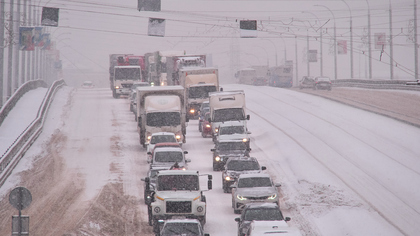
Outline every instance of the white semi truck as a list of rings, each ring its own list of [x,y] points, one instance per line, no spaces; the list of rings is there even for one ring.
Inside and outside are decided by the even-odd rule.
[[[228,121],[238,121],[244,125],[247,128],[246,121],[250,119],[250,116],[246,114],[245,94],[243,90],[236,90],[234,91],[225,91],[213,92],[209,94],[210,113],[210,117],[209,121],[211,124],[213,137],[215,137],[217,130],[221,123]]]
[[[129,95],[131,91],[131,87],[135,81],[136,82],[142,81],[142,71],[140,66],[115,66],[114,68],[114,72],[112,81],[113,89],[112,87],[113,96],[114,98],[118,98],[122,95]]]
[[[186,91],[187,101],[187,116],[191,119],[195,119],[199,116],[198,112],[202,103],[209,100],[209,93],[219,91],[219,83],[218,68],[186,68],[179,71],[179,78],[180,84],[184,87]]]
[[[175,134],[178,142],[186,143],[186,124],[187,120],[186,115],[186,108],[185,89],[181,86],[160,86],[156,87],[137,87],[137,114],[138,130],[140,137],[140,144],[144,147],[146,146],[146,142],[153,133],[160,132],[171,132]]]
[[[200,175],[198,171],[192,170],[159,170],[157,174],[154,190],[147,189],[151,191],[152,201],[148,206],[148,217],[149,225],[152,225],[155,233],[159,231],[159,224],[165,220],[173,218],[181,218],[179,217],[198,219],[203,226],[206,222],[206,199],[203,193],[204,190],[200,188]],[[212,190],[212,175],[207,175],[207,190]],[[150,178],[145,178],[146,187],[149,186]]]

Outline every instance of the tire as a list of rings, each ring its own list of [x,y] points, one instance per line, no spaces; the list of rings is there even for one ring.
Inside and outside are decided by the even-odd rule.
[[[157,219],[153,219],[153,226],[152,224],[153,228],[153,232],[155,233],[159,233],[159,223]]]
[[[149,226],[153,226],[153,222],[152,211],[151,206],[148,206],[148,222]]]
[[[206,136],[206,135],[202,130],[201,134],[204,139]]]
[[[234,214],[241,214],[241,210],[238,210],[234,209]]]
[[[213,171],[218,171],[219,169],[217,165],[218,164],[213,164]]]

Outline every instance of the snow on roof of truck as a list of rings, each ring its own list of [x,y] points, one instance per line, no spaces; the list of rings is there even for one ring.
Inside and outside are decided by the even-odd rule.
[[[175,85],[177,86],[156,86],[146,87],[148,86],[138,87],[137,90],[140,91],[153,91],[170,90],[184,90],[184,87],[179,85]]]
[[[240,121],[225,121],[223,122],[218,126],[220,127],[235,126],[240,126],[244,127],[245,125],[246,124]]]
[[[209,96],[222,96],[229,95],[242,94],[246,93],[242,90],[234,90],[230,91],[221,91],[211,92],[210,91]]]
[[[137,66],[135,65],[125,65],[123,66],[117,66],[113,67],[116,69],[121,68],[141,68],[138,64]]]
[[[198,175],[199,173],[198,171],[194,170],[163,170],[158,172],[159,175]]]

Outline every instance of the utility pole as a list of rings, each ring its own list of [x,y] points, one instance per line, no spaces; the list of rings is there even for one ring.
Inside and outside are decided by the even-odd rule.
[[[13,65],[13,51],[14,29],[13,20],[14,13],[13,15],[14,6],[13,8],[14,2],[14,0],[10,0],[10,14],[9,31],[9,36],[8,55],[8,69],[7,82],[6,95],[8,100],[11,97],[12,93],[12,83],[13,69],[12,71]]]
[[[389,28],[390,34],[389,38],[390,52],[390,80],[393,80],[394,75],[393,68],[394,65],[393,60],[393,40],[392,23],[392,13],[391,0],[389,2]]]
[[[24,84],[25,82],[25,77],[26,59],[26,51],[22,51],[21,60],[21,72],[20,85]],[[29,0],[24,0],[23,13],[23,20],[22,24],[23,26],[27,26],[27,1]]]
[[[346,4],[345,0],[342,0],[346,5],[348,8],[350,12],[350,52],[351,68],[351,78],[354,78],[354,74],[353,55],[353,38],[352,21],[352,14],[351,9],[347,3]]]
[[[415,79],[419,79],[418,64],[419,66],[418,55],[418,48],[417,33],[417,5],[416,1],[418,0],[414,0],[414,39],[415,57]]]
[[[370,6],[368,0],[366,0],[366,1],[368,5],[368,43],[369,53],[368,57],[369,63],[369,79],[372,79],[372,51],[371,46],[372,48],[371,41],[371,23],[370,10]]]
[[[4,38],[5,18],[5,2],[6,1],[0,0],[0,107],[4,106],[3,105],[3,101],[4,79],[4,50],[5,46],[4,42]]]
[[[16,44],[14,44],[15,51],[14,52],[15,56],[14,57],[14,61],[15,61],[13,66],[14,70],[14,74],[13,78],[14,83],[13,84],[13,94],[19,87],[19,50],[19,30],[21,19],[20,11],[21,9],[20,4],[21,0],[17,0],[16,14],[15,18],[16,20],[15,24],[14,37],[16,40]]]

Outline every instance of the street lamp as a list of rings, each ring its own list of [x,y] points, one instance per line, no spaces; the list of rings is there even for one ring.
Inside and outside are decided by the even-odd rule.
[[[311,14],[317,18],[319,25],[320,23],[320,28],[317,30],[320,30],[320,75],[323,76],[323,46],[322,48],[323,44],[322,31],[322,26],[320,21],[318,17],[314,14],[312,12],[302,11],[302,13],[307,13]],[[316,29],[315,31],[317,31]]]
[[[352,13],[351,9],[347,3],[344,1],[346,0],[342,0],[346,5],[348,8],[350,12],[350,52],[351,68],[351,78],[354,78],[353,67],[354,69],[353,64],[353,38],[352,21]]]
[[[332,11],[327,7],[323,5],[316,5],[314,6],[318,6],[326,8],[332,15],[334,20],[334,59],[335,75],[335,79],[337,79],[337,50],[336,46],[337,48],[336,37],[336,22],[335,17]]]
[[[368,6],[368,40],[369,56],[368,54],[369,60],[369,78],[372,79],[372,59],[371,42],[371,28],[370,11],[370,6],[368,0],[366,0],[366,2]]]
[[[276,66],[278,66],[277,50],[276,45],[270,40],[265,38],[262,40],[267,40],[271,42],[273,45],[275,49],[275,54],[276,62]]]

